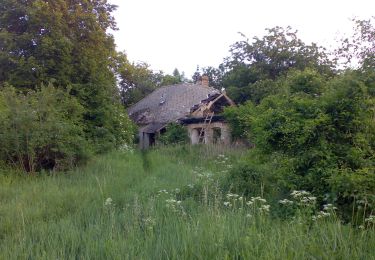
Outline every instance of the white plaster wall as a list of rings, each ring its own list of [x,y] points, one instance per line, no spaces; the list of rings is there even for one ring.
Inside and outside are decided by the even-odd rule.
[[[205,143],[208,144],[212,144],[213,140],[213,128],[220,128],[221,132],[220,143],[226,145],[230,145],[231,143],[231,136],[230,129],[227,123],[221,122],[214,122],[209,124],[208,128],[206,129],[205,138]],[[198,140],[199,134],[197,128],[205,128],[208,126],[207,125],[203,123],[199,123],[197,124],[191,124],[187,125],[189,136],[190,136],[191,144],[196,144],[200,141]]]
[[[199,131],[196,129],[192,128],[188,128],[188,130],[190,138],[191,144],[198,144],[199,142]]]

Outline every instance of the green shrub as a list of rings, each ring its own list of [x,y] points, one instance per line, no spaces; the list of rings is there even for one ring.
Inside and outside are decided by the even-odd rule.
[[[236,176],[235,183],[244,190],[251,190],[254,181],[256,184],[263,175],[258,170],[269,168],[269,164],[274,164],[271,169],[285,185],[295,189],[311,191],[318,199],[318,203],[333,202],[337,203],[343,215],[350,216],[355,200],[366,201],[367,214],[371,213],[370,205],[374,203],[375,191],[375,168],[374,164],[375,142],[374,98],[369,95],[366,81],[358,74],[348,72],[328,81],[323,79],[311,70],[301,72],[294,72],[287,76],[283,84],[289,89],[289,93],[268,96],[257,106],[251,103],[227,110],[227,115],[232,126],[241,135],[246,137],[255,144],[256,153],[260,154],[262,159],[250,161],[234,170],[231,177]]]
[[[275,189],[276,184],[274,181],[274,176],[272,176],[272,172],[267,169],[267,165],[262,165],[248,161],[244,160],[236,165],[234,167],[229,173],[225,183],[227,187],[225,190],[229,190],[236,193],[241,194],[248,196],[257,196],[261,195],[263,197],[265,193],[268,194],[271,190]]]
[[[254,107],[254,103],[249,102],[244,105],[243,105],[236,107],[229,107],[224,110],[224,115],[230,126],[231,130],[231,134],[233,139],[236,140],[248,138],[250,127],[251,129],[251,118],[253,114]]]
[[[76,164],[85,160],[90,154],[90,146],[84,135],[83,128],[81,122],[83,113],[83,109],[76,99],[69,95],[69,91],[58,90],[51,85],[47,87],[42,86],[40,90],[23,93],[17,93],[15,89],[11,87],[6,87],[0,91],[0,118],[1,122],[0,129],[0,160],[21,168],[27,172],[34,172],[44,169],[55,169],[60,170],[69,168]]]
[[[188,143],[189,138],[188,135],[187,129],[183,126],[179,124],[175,123],[169,123],[166,127],[166,132],[161,135],[158,140],[163,144],[183,144]]]

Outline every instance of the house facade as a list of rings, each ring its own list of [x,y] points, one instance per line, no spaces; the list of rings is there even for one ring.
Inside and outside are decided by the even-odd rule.
[[[203,76],[202,81],[196,84],[184,83],[162,87],[153,92],[128,109],[129,117],[139,126],[139,139],[140,147],[144,149],[156,143],[157,137],[165,132],[165,127],[170,123],[174,122],[182,124],[187,128],[189,135],[191,144],[196,144],[200,143],[209,144],[220,144],[227,145],[231,143],[231,136],[229,126],[222,115],[223,109],[228,106],[234,106],[234,102],[225,94],[209,86],[208,77]]]

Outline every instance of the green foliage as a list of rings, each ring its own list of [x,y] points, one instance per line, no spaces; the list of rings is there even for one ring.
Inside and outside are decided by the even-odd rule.
[[[353,60],[355,65],[360,65],[358,66],[361,70],[366,71],[373,72],[375,65],[375,51],[374,53],[375,45],[375,16],[374,16],[367,20],[352,19],[354,26],[353,30],[353,34],[350,38],[346,38],[341,41],[341,47],[336,51],[337,59],[341,61],[345,66],[347,68],[353,67]]]
[[[328,81],[312,70],[306,70],[302,72],[291,72],[281,84],[288,90],[285,94],[272,95],[264,99],[258,106],[248,103],[237,108],[232,108],[226,111],[226,115],[237,135],[246,137],[255,144],[256,151],[269,160],[258,160],[258,164],[268,164],[276,160],[278,167],[274,168],[279,177],[296,189],[303,189],[311,191],[319,196],[321,202],[325,194],[335,194],[334,199],[338,201],[343,210],[352,203],[354,197],[373,201],[375,197],[374,175],[375,133],[374,108],[374,100],[368,93],[361,74],[353,73],[347,73]],[[247,183],[245,176],[242,182]]]
[[[116,72],[118,76],[119,80],[120,93],[121,97],[122,103],[125,107],[130,107],[155,90],[160,87],[170,85],[181,83],[186,80],[183,73],[180,73],[177,68],[174,70],[173,75],[166,75],[161,71],[156,71],[156,72],[151,69],[149,64],[141,62],[142,63],[131,63],[128,59],[125,53],[118,53],[116,60]]]
[[[86,145],[79,145],[83,143],[89,143],[94,152],[104,152],[119,146],[131,140],[132,126],[120,102],[120,97],[115,78],[117,53],[112,35],[106,33],[110,29],[116,30],[116,24],[111,14],[116,7],[104,1],[70,1],[60,0],[52,1],[38,0],[24,1],[2,0],[0,10],[0,89],[7,85],[12,85],[16,92],[24,92],[28,100],[37,95],[50,99],[44,101],[38,100],[37,104],[55,104],[50,94],[61,95],[66,90],[80,106],[80,114],[79,127],[73,119],[72,129],[63,134],[67,135],[71,131],[72,138],[76,140],[76,151],[72,151],[73,145],[68,142],[66,151],[62,148],[68,137],[59,135],[54,146],[59,146],[59,153],[79,155]],[[44,143],[38,141],[36,146],[28,146],[27,150],[21,150],[26,147],[19,147],[21,154],[39,154],[48,141]],[[45,136],[53,136],[54,126],[45,129],[29,127],[30,135],[40,136],[40,131],[45,131]],[[70,113],[69,106],[64,107],[57,104],[56,120],[66,120],[65,114]],[[51,83],[62,92],[47,90],[38,91],[40,85],[47,85]],[[20,118],[25,115],[25,130],[27,122],[32,125],[36,119],[32,117],[32,113],[28,115],[19,114]],[[42,163],[38,162],[36,168],[44,168]],[[22,99],[21,95],[12,97],[15,100]],[[79,128],[75,133],[74,126]],[[85,139],[80,142],[79,138]],[[56,101],[61,97],[57,96]]]
[[[128,136],[124,137],[122,127],[131,128],[128,124],[128,120],[123,118],[126,114],[121,111],[120,98],[116,84],[115,72],[117,55],[113,38],[106,30],[117,28],[112,13],[116,7],[104,1],[70,1],[60,0],[52,1],[38,0],[24,1],[2,0],[0,10],[0,30],[1,34],[0,51],[0,88],[9,83],[18,91],[36,90],[42,84],[48,85],[50,83],[61,89],[70,89],[70,95],[76,97],[83,109],[83,116],[82,125],[85,136],[94,147],[96,152],[102,152],[113,148],[129,140]]]
[[[161,72],[155,73],[150,69],[148,64],[144,63],[140,63],[136,64],[129,62],[125,53],[119,53],[117,57],[117,66],[116,70],[120,78],[119,83],[120,91],[122,102],[125,107],[129,107],[140,100],[147,95],[162,85],[163,78],[163,74]]]
[[[254,105],[250,102],[249,102],[245,104],[247,105],[243,105],[236,107],[231,107],[225,108],[224,112],[223,114],[230,125],[231,127],[231,133],[232,137],[234,140],[247,138],[249,136],[250,132],[249,133],[250,128],[252,112],[254,108]]]
[[[188,134],[186,127],[183,126],[177,123],[171,123],[166,126],[166,132],[162,134],[161,135],[158,140],[163,144],[184,144],[188,143],[189,139]]]
[[[0,160],[21,168],[25,171],[30,172],[40,171],[42,169],[55,169],[60,170],[68,168],[87,159],[90,154],[90,146],[85,138],[82,123],[83,113],[83,109],[76,99],[70,96],[68,91],[59,90],[51,86],[46,87],[42,86],[40,90],[36,91],[29,91],[24,94],[17,94],[14,88],[8,87],[0,91],[0,119],[2,123],[0,126]]]
[[[316,44],[306,45],[297,35],[297,31],[293,31],[291,27],[284,28],[280,27],[275,27],[270,29],[266,29],[267,34],[261,38],[254,37],[253,42],[249,43],[247,38],[232,45],[231,52],[232,56],[228,63],[236,64],[250,65],[251,70],[258,73],[259,79],[270,79],[274,80],[286,73],[292,68],[302,70],[308,67],[315,69],[322,73],[330,73],[332,64],[329,60],[322,47],[318,47]]]
[[[337,165],[329,181],[338,193],[345,198],[350,198],[357,197],[367,199],[371,204],[375,199],[375,185],[374,187],[375,169],[374,163],[375,157],[375,122],[374,118],[375,110],[375,99],[367,94],[367,87],[363,82],[362,78],[355,74],[349,74],[332,82],[331,89],[324,98],[324,105],[326,112],[329,116],[331,125],[327,131],[327,140],[335,140],[330,148],[335,156]]]
[[[180,73],[178,69],[176,67],[173,71],[172,76],[174,78],[174,82],[171,84],[176,84],[184,82],[186,80],[185,77],[184,72]],[[165,84],[168,85],[172,85],[170,84]]]
[[[272,169],[271,164],[264,164],[254,163],[254,160],[250,160],[247,157],[247,160],[243,160],[239,163],[234,166],[230,171],[228,175],[223,184],[224,184],[225,190],[229,190],[235,193],[239,194],[243,194],[247,196],[255,196],[270,197],[274,196],[281,187],[277,182],[277,177]]]
[[[232,68],[226,73],[222,83],[223,87],[227,90],[229,96],[237,103],[243,103],[251,99],[251,88],[249,88],[249,85],[257,82],[258,78],[256,74],[245,64],[237,64]],[[259,98],[255,97],[254,100]]]
[[[177,68],[176,67],[173,71],[172,75],[163,75],[163,73],[161,73],[162,77],[161,86],[166,86],[170,85],[179,84],[185,82],[187,82],[187,80],[185,77],[184,72],[181,72],[181,74]]]
[[[274,27],[276,28],[266,29],[266,35],[260,38],[254,37],[252,41],[246,38],[233,44],[230,50],[231,55],[217,68],[204,68],[203,73],[208,75],[216,88],[225,88],[229,96],[237,103],[241,104],[250,101],[258,105],[266,96],[277,94],[284,91],[282,84],[278,84],[278,81],[283,79],[290,71],[297,70],[301,71],[309,68],[319,74],[329,76],[334,75],[334,68],[335,62],[330,60],[324,48],[320,47],[315,44],[306,44],[298,37],[297,32],[290,28]],[[193,77],[195,80],[200,74],[199,67]]]
[[[316,71],[309,69],[307,69],[303,71],[292,71],[288,74],[287,81],[291,93],[298,93],[298,92],[316,96],[321,95],[322,93],[325,81],[320,74]]]
[[[196,83],[200,81],[203,75],[208,76],[210,88],[211,87],[221,90],[222,86],[222,79],[224,75],[224,66],[220,65],[218,68],[210,67],[212,66],[202,68],[202,70],[198,65],[195,72],[192,77],[193,82]]]
[[[369,214],[373,208],[375,197],[375,172],[374,163],[375,145],[374,94],[375,78],[373,62],[374,31],[373,20],[355,20],[355,33],[351,39],[345,39],[333,62],[329,61],[324,51],[315,45],[307,46],[289,29],[276,28],[269,30],[269,34],[261,39],[255,38],[251,44],[246,41],[238,42],[233,46],[229,69],[222,81],[228,88],[228,92],[239,102],[250,101],[236,108],[230,108],[225,111],[226,118],[232,126],[232,132],[236,138],[246,138],[256,146],[250,157],[231,172],[229,180],[236,187],[240,187],[245,192],[249,192],[251,184],[248,180],[261,172],[262,176],[278,176],[278,187],[289,189],[306,189],[316,194],[320,203],[325,200],[338,202],[341,213],[348,221],[354,209],[359,215]],[[344,58],[347,64],[354,60],[359,65],[359,69],[355,71],[348,70],[335,77],[332,67],[339,58]],[[364,204],[357,209],[354,205],[358,199]]]

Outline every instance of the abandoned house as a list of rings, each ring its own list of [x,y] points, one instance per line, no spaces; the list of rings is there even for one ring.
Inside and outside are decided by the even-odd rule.
[[[128,109],[129,117],[139,126],[139,139],[140,147],[144,149],[154,144],[157,140],[158,135],[163,134],[168,123],[175,122],[186,126],[190,139],[191,144],[205,143],[206,144],[230,144],[231,138],[229,126],[225,121],[221,114],[225,106],[233,106],[234,102],[224,93],[209,86],[209,81],[207,76],[203,76],[201,81],[196,84],[184,83],[162,87],[156,90]]]

